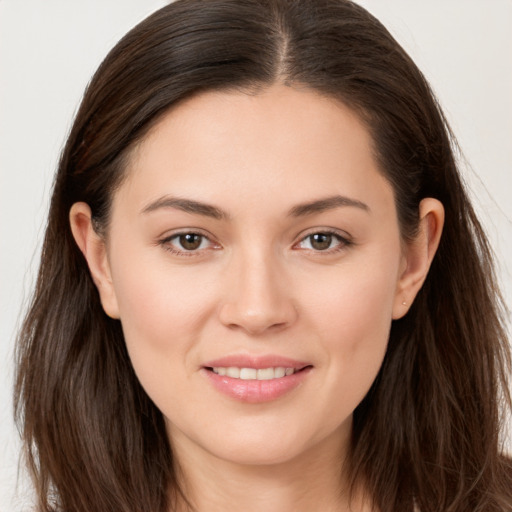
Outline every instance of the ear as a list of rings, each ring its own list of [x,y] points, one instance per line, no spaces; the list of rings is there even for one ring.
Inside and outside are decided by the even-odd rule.
[[[402,318],[407,312],[426,279],[429,269],[440,242],[444,221],[444,208],[441,202],[433,198],[426,198],[421,201],[419,209],[420,218],[418,234],[413,241],[407,243],[404,250],[402,269],[398,280],[392,318],[397,319]]]
[[[103,308],[106,314],[112,318],[119,318],[118,306],[112,281],[106,246],[103,238],[94,230],[91,211],[89,206],[83,202],[77,202],[71,207],[69,217],[72,234],[79,248],[83,254],[86,260],[93,280],[98,290]]]

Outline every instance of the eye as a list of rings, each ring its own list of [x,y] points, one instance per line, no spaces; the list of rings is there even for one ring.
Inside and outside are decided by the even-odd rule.
[[[181,255],[185,255],[189,256],[204,250],[217,247],[208,237],[203,234],[195,232],[185,232],[181,233],[178,233],[161,240],[160,243],[164,248],[174,254]]]
[[[192,251],[200,249],[207,245],[207,239],[202,235],[195,233],[188,233],[184,234],[178,235],[171,240],[175,240],[175,243],[178,243],[181,248],[188,251]]]
[[[328,231],[320,231],[308,235],[301,240],[298,245],[299,248],[319,252],[335,252],[344,248],[350,245],[350,241],[347,239],[336,233]]]

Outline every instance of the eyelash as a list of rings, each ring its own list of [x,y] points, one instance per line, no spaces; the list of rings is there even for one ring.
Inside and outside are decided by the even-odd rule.
[[[305,249],[316,254],[323,255],[329,255],[337,253],[347,249],[349,247],[355,243],[347,236],[343,236],[337,231],[329,229],[322,229],[311,232],[303,237],[301,239],[298,243],[294,244],[294,248],[309,239],[315,235],[326,235],[334,238],[339,242],[336,246],[325,250]]]
[[[196,257],[202,255],[205,250],[217,249],[210,247],[208,248],[188,250],[184,249],[180,250],[171,245],[172,241],[187,235],[193,235],[201,237],[201,245],[204,240],[208,241],[212,244],[216,244],[208,236],[200,232],[190,230],[176,233],[163,239],[158,242],[164,249],[174,255],[188,257]],[[329,248],[324,250],[304,249],[310,252],[321,255],[328,255],[337,253],[343,251],[355,243],[346,236],[342,236],[338,231],[327,229],[320,229],[312,232],[304,236],[296,243],[292,246],[295,248],[315,235],[324,235],[334,237],[338,242],[335,247]]]
[[[190,230],[176,233],[163,239],[158,242],[164,249],[172,254],[179,256],[190,257],[198,256],[203,254],[204,250],[211,250],[212,248],[205,249],[201,249],[189,250],[183,249],[181,250],[174,247],[171,244],[172,241],[184,236],[189,235],[193,235],[201,237],[201,245],[204,240],[208,241],[212,244],[214,244],[208,236],[198,231]]]

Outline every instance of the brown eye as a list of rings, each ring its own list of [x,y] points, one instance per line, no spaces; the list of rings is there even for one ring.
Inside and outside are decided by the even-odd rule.
[[[310,244],[313,249],[321,251],[326,250],[330,248],[332,243],[333,235],[326,233],[316,233],[309,236]]]
[[[178,236],[178,241],[182,248],[189,251],[192,251],[200,248],[202,242],[204,237],[201,235],[193,233],[189,233]]]
[[[324,252],[327,254],[331,254],[335,252],[341,251],[353,244],[348,238],[334,232],[324,231],[318,231],[305,236],[296,247],[315,252]]]
[[[221,248],[219,244],[214,242],[206,235],[196,232],[190,231],[176,234],[160,240],[159,244],[167,251],[177,256],[198,256],[205,255],[205,251],[210,250],[217,250]]]

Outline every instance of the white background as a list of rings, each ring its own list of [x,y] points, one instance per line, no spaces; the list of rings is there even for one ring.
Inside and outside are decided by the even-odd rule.
[[[17,477],[19,445],[12,419],[12,389],[14,334],[20,321],[20,312],[30,293],[36,271],[52,179],[59,154],[85,86],[97,66],[108,51],[126,31],[148,14],[167,3],[161,0],[0,0],[0,512],[30,510],[30,501],[24,476]],[[512,303],[512,99],[512,0],[359,0],[380,19],[412,56],[431,82],[459,140],[469,165],[465,165],[465,174],[498,257],[501,280],[509,309]]]

